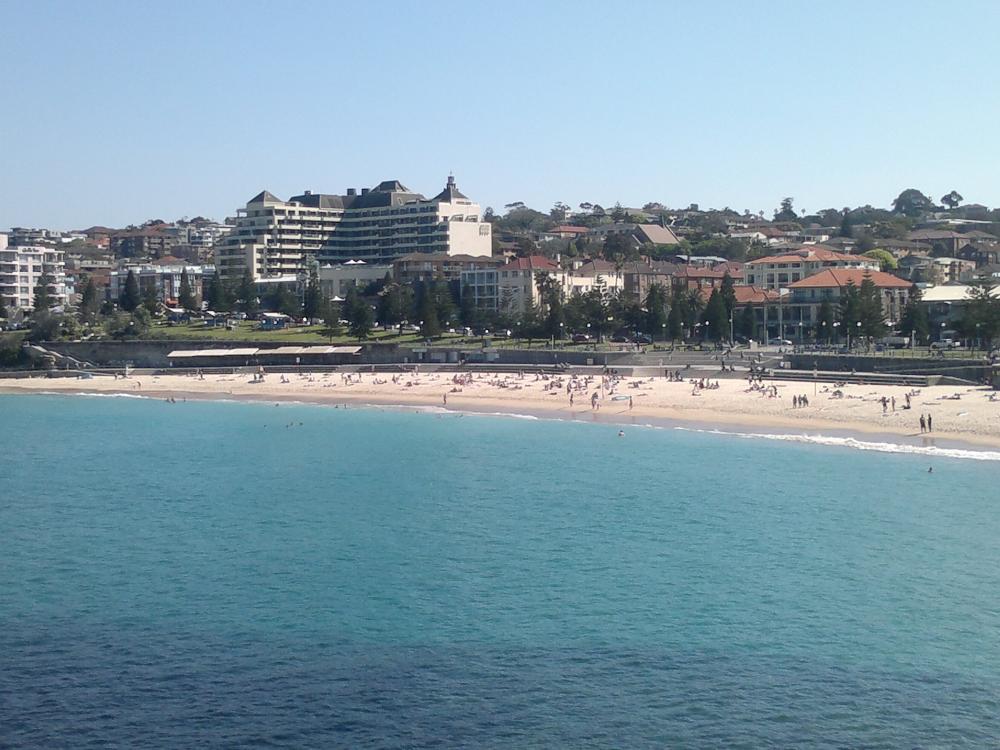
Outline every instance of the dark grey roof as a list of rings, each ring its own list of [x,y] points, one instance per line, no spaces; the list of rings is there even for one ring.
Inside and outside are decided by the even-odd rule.
[[[250,203],[279,202],[283,202],[281,200],[266,190],[265,190],[260,193],[247,202]]]
[[[373,189],[356,197],[353,203],[351,203],[351,208],[367,208],[395,206],[426,200],[422,194],[412,192],[396,180],[388,180],[380,183]]]
[[[356,196],[344,196],[328,194],[304,193],[304,194],[292,197],[290,201],[299,203],[304,206],[317,208],[332,209],[343,209],[351,207]]]
[[[469,200],[468,197],[461,193],[457,188],[453,176],[449,175],[445,189],[431,200],[434,202],[454,202],[460,200]]]

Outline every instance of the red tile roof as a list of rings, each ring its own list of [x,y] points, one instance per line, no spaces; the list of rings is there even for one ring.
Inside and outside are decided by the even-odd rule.
[[[549,259],[542,256],[531,256],[529,257],[515,258],[505,265],[498,270],[558,270],[559,266]]]
[[[703,268],[694,268],[687,266],[678,271],[675,275],[679,277],[688,278],[710,278],[723,279],[727,273],[723,270]]]
[[[805,246],[797,250],[778,255],[766,257],[748,261],[747,265],[756,265],[768,263],[794,263],[806,261],[833,261],[856,262],[863,260],[870,260],[818,246]]]
[[[550,233],[576,233],[581,234],[589,232],[589,229],[585,227],[572,225],[559,225],[549,230]]]
[[[770,290],[751,285],[735,285],[733,287],[737,304],[743,305],[748,304],[757,304],[772,301],[777,301],[781,294],[776,290]]]
[[[909,288],[914,285],[910,282],[885,272],[859,269],[830,268],[788,285],[791,289],[808,288],[835,288],[844,287],[851,283],[859,287],[866,278],[870,278],[878,288]]]

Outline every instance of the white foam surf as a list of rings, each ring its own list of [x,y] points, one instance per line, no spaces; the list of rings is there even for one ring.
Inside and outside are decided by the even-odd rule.
[[[735,432],[712,429],[701,429],[676,426],[675,430],[729,436],[747,439],[760,439],[847,448],[858,450],[888,453],[920,455],[929,457],[967,459],[982,461],[1000,461],[1000,452],[985,450],[976,450],[914,445],[910,444],[860,440],[856,438],[819,435],[772,433]]]

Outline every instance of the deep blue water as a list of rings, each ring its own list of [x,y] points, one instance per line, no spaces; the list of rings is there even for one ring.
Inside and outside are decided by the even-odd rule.
[[[595,425],[285,405],[162,402],[114,398],[0,396],[0,747],[39,747],[988,747],[1000,744],[1000,463],[935,458],[890,454],[684,432]]]

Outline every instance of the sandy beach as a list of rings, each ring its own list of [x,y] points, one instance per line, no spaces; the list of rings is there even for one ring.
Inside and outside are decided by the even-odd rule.
[[[920,445],[966,444],[970,446],[1000,448],[1000,397],[992,401],[994,391],[980,387],[935,386],[918,389],[900,386],[843,385],[790,381],[767,381],[753,388],[743,379],[711,380],[706,388],[697,387],[695,380],[672,381],[662,377],[604,379],[600,376],[543,375],[482,372],[470,373],[432,372],[424,373],[344,373],[268,374],[261,383],[251,374],[166,375],[119,378],[100,376],[88,379],[39,377],[0,380],[0,393],[125,393],[163,399],[223,399],[290,401],[324,404],[435,407],[458,411],[523,414],[554,418],[627,424],[678,423],[743,432],[774,431],[802,434],[847,435]],[[921,432],[920,415],[931,418],[931,429]],[[795,405],[800,396],[806,396],[807,403]]]

